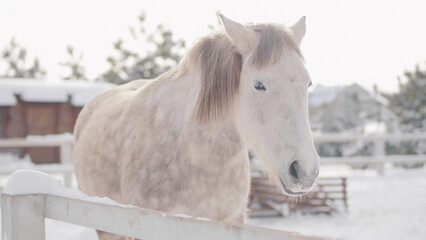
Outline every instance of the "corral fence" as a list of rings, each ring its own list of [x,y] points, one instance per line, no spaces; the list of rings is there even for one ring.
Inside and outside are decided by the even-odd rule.
[[[208,240],[219,239],[236,239],[253,240],[263,239],[267,240],[278,239],[283,240],[320,239],[322,238],[304,236],[299,234],[267,229],[245,225],[231,224],[170,214],[132,206],[107,204],[86,200],[48,194],[30,194],[14,195],[2,194],[1,202],[2,214],[2,234],[3,240],[20,240],[29,239],[40,240],[45,239],[45,219],[51,219],[87,227],[126,236],[147,240],[154,239],[162,240],[204,239]],[[426,155],[385,155],[386,142],[405,141],[426,141],[426,134],[408,134],[402,135],[359,136],[323,135],[314,137],[316,143],[333,142],[343,143],[362,140],[374,142],[374,156],[338,157],[325,157],[321,159],[321,164],[347,164],[351,165],[366,164],[375,164],[380,174],[384,172],[384,163],[409,163],[426,162]],[[61,161],[60,165],[70,167],[62,172],[72,174],[71,158],[72,141],[67,140],[37,141],[26,139],[6,139],[0,141],[0,148],[31,147],[61,147]],[[43,166],[37,166],[36,170],[43,171],[49,173],[55,173],[54,167],[47,168]],[[0,170],[1,175],[7,173]]]
[[[31,166],[25,166],[26,169],[31,169],[47,173],[48,174],[61,174],[63,177],[65,186],[70,187],[72,182],[72,177],[74,169],[72,163],[72,153],[73,139],[37,139],[15,138],[10,138],[8,139],[0,139],[0,148],[6,149],[13,148],[36,148],[55,147],[59,147],[59,163],[41,164],[35,164]],[[15,171],[21,168],[18,164],[16,167],[8,168],[0,168],[0,175],[10,175]]]
[[[393,134],[375,135],[366,136],[362,135],[323,134],[314,136],[314,140],[316,144],[325,143],[347,143],[360,141],[371,142],[374,144],[374,154],[371,156],[361,156],[321,157],[321,165],[340,164],[344,164],[352,166],[358,166],[363,164],[367,165],[375,165],[379,174],[384,174],[384,165],[388,163],[413,164],[426,162],[426,155],[386,155],[386,142],[392,142],[415,141],[426,141],[426,132],[419,134],[403,134],[397,135]],[[30,168],[36,170],[50,174],[62,174],[65,186],[70,187],[72,182],[73,168],[71,157],[73,141],[70,139],[46,139],[40,140],[21,138],[12,138],[10,139],[0,139],[0,148],[18,148],[41,147],[59,147],[60,157],[58,164],[36,164]],[[0,168],[0,175],[9,175],[19,168],[19,165],[15,168]]]
[[[412,155],[407,154],[403,155],[386,155],[386,142],[393,142],[420,141],[426,141],[426,133],[419,134],[405,134],[397,135],[393,134],[373,135],[352,135],[330,134],[325,134],[314,136],[314,143],[345,143],[361,141],[370,142],[374,143],[374,151],[372,156],[354,156],[346,157],[348,156],[334,157],[321,157],[321,165],[340,164],[344,164],[354,166],[358,166],[363,164],[376,165],[376,168],[379,174],[383,174],[385,169],[385,164],[388,163],[411,164],[424,163],[426,162],[426,155],[422,154]]]
[[[83,200],[45,194],[10,195],[2,194],[1,204],[2,212],[2,222],[3,240],[40,240],[45,239],[45,218],[61,221],[130,237],[147,240],[153,239],[158,240],[188,240],[195,239],[214,240],[219,239],[228,240],[310,240],[323,238],[305,236],[298,234],[238,224],[229,224],[203,219],[199,219],[187,216],[181,216],[140,208],[134,206],[106,204]]]

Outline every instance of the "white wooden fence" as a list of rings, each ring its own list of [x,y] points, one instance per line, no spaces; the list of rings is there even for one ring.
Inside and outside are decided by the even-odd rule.
[[[24,168],[36,170],[50,174],[59,174],[63,175],[64,183],[65,186],[70,187],[73,173],[72,156],[72,149],[73,141],[70,139],[37,139],[15,138],[11,138],[7,139],[0,139],[0,148],[13,148],[54,147],[59,147],[60,155],[59,164],[39,164]],[[19,169],[19,164],[14,168],[0,168],[0,175],[10,175],[15,171]]]
[[[131,206],[105,204],[45,194],[13,195],[2,194],[1,204],[2,212],[2,222],[3,240],[40,240],[45,239],[45,218],[57,220],[117,234],[145,240],[196,240],[264,240],[296,240],[323,239],[325,238],[309,237],[298,234],[249,226],[212,221],[180,216]]]
[[[387,163],[403,163],[408,164],[426,162],[426,155],[385,155],[386,142],[405,141],[426,141],[426,133],[414,134],[390,135],[392,134],[366,136],[362,135],[325,134],[314,136],[315,143],[340,143],[355,142],[360,140],[367,141],[371,141],[374,145],[374,155],[370,156],[336,157],[321,157],[321,165],[338,164],[344,164],[356,166],[362,164],[375,164],[379,174],[384,174],[384,165]],[[71,157],[73,140],[65,139],[43,139],[42,141],[23,138],[14,138],[10,139],[0,139],[0,148],[15,148],[38,147],[59,147],[60,151],[60,164],[36,165],[30,168],[50,174],[62,174],[64,179],[64,185],[70,187],[73,173],[73,169]],[[0,175],[9,175],[17,169],[0,169]]]
[[[385,163],[401,163],[405,164],[422,163],[426,162],[426,155],[386,155],[386,143],[389,142],[416,141],[426,141],[426,132],[421,134],[408,134],[396,135],[390,134],[365,136],[363,135],[352,135],[330,134],[326,134],[314,136],[315,143],[343,143],[361,141],[371,141],[374,145],[374,155],[370,156],[337,157],[321,157],[321,165],[336,164],[346,164],[355,166],[362,164],[375,164],[379,174],[384,174],[384,167]]]
[[[47,218],[83,226],[117,234],[147,240],[153,239],[164,240],[173,239],[177,240],[190,239],[236,239],[253,240],[263,239],[267,240],[278,239],[288,240],[313,239],[320,239],[297,234],[242,225],[203,220],[178,216],[132,206],[112,205],[83,200],[44,194],[10,195],[2,194],[1,202],[2,212],[2,224],[3,240],[18,240],[29,239],[40,240],[45,238],[45,227],[44,219]],[[426,134],[411,135],[352,136],[332,135],[315,136],[315,143],[334,142],[351,142],[361,140],[374,142],[375,151],[373,156],[322,158],[321,164],[347,164],[354,165],[363,163],[368,164],[378,164],[379,173],[383,173],[383,163],[403,163],[426,162],[426,155],[391,155],[385,156],[385,143],[392,141],[426,141]],[[72,141],[34,141],[26,139],[9,139],[0,141],[0,148],[33,147],[61,147],[61,166],[71,166],[71,157]],[[50,173],[48,170],[40,166],[38,170]],[[52,168],[51,174],[58,171]],[[0,170],[0,174],[7,173]],[[60,171],[69,172],[63,169]]]
[[[71,164],[72,162],[71,157],[73,141],[70,139],[43,139],[11,138],[6,139],[0,139],[0,148],[17,148],[50,147],[59,147],[60,151],[60,162],[63,164]]]

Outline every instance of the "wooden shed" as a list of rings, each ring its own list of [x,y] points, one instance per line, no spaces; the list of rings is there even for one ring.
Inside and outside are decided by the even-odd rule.
[[[0,138],[9,138],[26,137],[30,135],[38,135],[59,134],[68,132],[72,133],[77,117],[80,111],[85,104],[98,94],[116,85],[102,82],[68,81],[53,81],[30,79],[0,79]],[[51,163],[58,162],[59,158],[59,152],[57,148],[31,148],[27,149],[13,149],[1,150],[18,154],[21,156],[28,153],[34,163]]]

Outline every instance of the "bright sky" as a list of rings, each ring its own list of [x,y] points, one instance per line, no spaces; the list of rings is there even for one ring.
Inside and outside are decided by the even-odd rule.
[[[333,85],[342,85],[356,82],[370,89],[376,83],[382,91],[393,91],[397,89],[397,76],[402,74],[405,69],[411,69],[418,63],[424,64],[426,60],[426,33],[425,29],[426,17],[426,1],[366,0],[349,1],[333,0],[300,0],[296,1],[272,0],[243,0],[239,1],[221,0],[202,1],[192,0],[153,0],[99,1],[77,0],[69,1],[47,0],[0,0],[0,50],[4,49],[13,36],[21,45],[26,46],[30,57],[38,56],[43,66],[47,68],[50,79],[56,79],[63,71],[57,62],[67,60],[66,45],[70,44],[84,52],[84,64],[90,78],[94,78],[109,68],[105,58],[112,53],[112,43],[119,38],[130,38],[128,27],[137,24],[137,17],[143,9],[147,14],[147,25],[153,27],[160,23],[169,26],[178,38],[184,38],[189,46],[199,37],[209,33],[208,24],[216,24],[217,20],[215,12],[219,10],[226,16],[242,23],[250,22],[255,23],[268,22],[283,23],[290,25],[298,20],[302,15],[307,15],[307,35],[302,43],[302,47],[314,84]]]

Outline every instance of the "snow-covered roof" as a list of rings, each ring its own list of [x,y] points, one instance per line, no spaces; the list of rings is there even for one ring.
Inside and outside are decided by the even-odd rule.
[[[316,107],[333,102],[340,93],[344,91],[355,91],[359,93],[363,92],[368,95],[368,98],[371,98],[381,103],[382,105],[387,106],[389,105],[389,101],[384,97],[380,94],[376,94],[366,89],[355,83],[354,84],[345,86],[326,86],[320,85],[316,86],[313,90],[309,95],[309,105],[312,107]]]
[[[17,101],[16,98],[12,92],[2,88],[1,86],[0,89],[0,106],[12,106],[16,105]]]
[[[74,106],[83,106],[93,98],[100,93],[116,86],[114,84],[103,82],[90,82],[77,80],[57,81],[53,81],[30,79],[21,79],[7,78],[5,79],[0,79],[0,106],[13,106],[17,104],[17,100],[15,96],[19,96],[24,102],[66,102],[70,101],[70,104]]]
[[[313,107],[321,106],[323,104],[331,103],[336,97],[339,92],[345,88],[344,86],[329,86],[317,85],[309,95],[309,105]]]

